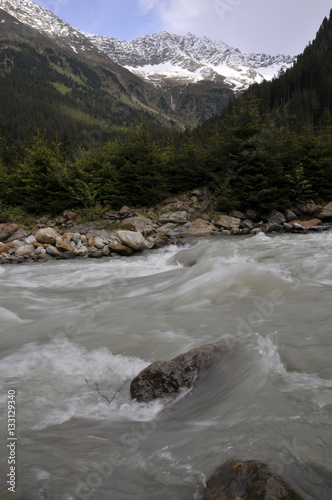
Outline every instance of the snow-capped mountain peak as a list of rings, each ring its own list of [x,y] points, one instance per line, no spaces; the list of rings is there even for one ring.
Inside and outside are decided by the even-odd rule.
[[[67,23],[56,16],[49,10],[36,4],[36,3],[30,0],[0,0],[0,8],[1,8],[22,22],[51,35],[55,34],[59,36],[66,36],[73,29]]]
[[[203,80],[207,80],[224,83],[235,91],[241,90],[256,82],[260,82],[264,79],[268,80],[277,75],[279,71],[293,65],[294,57],[282,55],[273,56],[265,54],[244,54],[238,49],[232,47],[221,41],[214,41],[205,36],[199,37],[191,33],[183,35],[172,34],[165,31],[140,37],[131,41],[118,40],[114,38],[90,34],[84,32],[71,26],[48,10],[38,5],[31,0],[0,0],[0,7],[20,21],[50,36],[62,39],[71,47],[74,52],[96,50],[96,48],[117,63],[125,67],[142,78],[151,82],[156,85],[197,82]]]
[[[0,0],[0,8],[2,9],[14,17],[20,22],[40,31],[41,33],[64,40],[71,47],[73,51],[77,53],[77,49],[86,50],[96,49],[91,44],[88,39],[85,38],[82,31],[73,27],[47,9],[40,6],[31,0]]]
[[[238,49],[232,47],[221,41],[214,41],[206,37],[199,37],[191,33],[180,36],[163,31],[155,34],[143,36],[131,41],[123,41],[101,36],[85,34],[98,49],[105,53],[116,62],[145,79],[149,80],[156,84],[174,79],[179,82],[196,82],[202,80],[224,81],[237,90],[245,88],[251,83],[260,82],[264,79],[270,79],[281,70],[291,66],[296,58],[282,55],[272,56],[265,54],[244,54]]]

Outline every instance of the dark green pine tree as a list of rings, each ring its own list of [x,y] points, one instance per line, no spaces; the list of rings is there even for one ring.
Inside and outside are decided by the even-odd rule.
[[[38,132],[24,162],[20,166],[17,172],[15,181],[16,187],[16,195],[17,203],[25,208],[28,212],[40,213],[46,211],[57,212],[63,209],[67,204],[70,198],[66,187],[68,183],[68,176],[66,166],[52,149],[48,147],[44,135]],[[59,149],[57,144],[56,149]]]
[[[127,139],[118,149],[112,160],[117,170],[118,178],[116,199],[114,200],[117,205],[125,204],[140,206],[150,206],[159,202],[166,196],[167,192],[166,167],[166,160],[160,147],[156,145],[148,129],[148,125],[143,117],[142,123],[138,127],[137,131],[134,137]]]

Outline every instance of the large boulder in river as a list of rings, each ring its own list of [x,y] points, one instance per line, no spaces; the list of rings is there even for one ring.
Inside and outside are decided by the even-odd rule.
[[[206,486],[203,492],[202,500],[303,500],[303,498],[298,494],[282,479],[271,472],[265,464],[255,461],[248,461],[232,460],[227,462],[215,471],[207,481]]]
[[[198,375],[204,372],[220,359],[222,355],[229,351],[229,346],[221,342],[213,344],[208,344],[191,350],[174,358],[170,361],[157,361],[153,363],[140,372],[132,381],[130,387],[131,396],[140,402],[149,402],[158,398],[172,398],[176,396],[181,388],[190,388]]]
[[[60,235],[53,228],[49,227],[45,228],[39,229],[35,235],[36,240],[40,243],[46,244],[55,245],[57,239]]]

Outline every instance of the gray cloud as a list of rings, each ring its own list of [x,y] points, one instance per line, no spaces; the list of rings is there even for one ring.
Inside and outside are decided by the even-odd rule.
[[[189,31],[198,35],[220,40],[245,52],[287,53],[293,55],[302,52],[308,42],[313,39],[324,17],[329,15],[331,5],[330,0],[320,0],[316,2],[308,0],[168,0],[138,0],[141,7],[146,12],[152,13],[158,18],[163,29],[179,34],[183,34]]]

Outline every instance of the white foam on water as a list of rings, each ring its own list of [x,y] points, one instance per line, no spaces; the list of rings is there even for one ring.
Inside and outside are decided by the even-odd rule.
[[[6,308],[2,307],[0,307],[0,323],[3,324],[3,322],[8,321],[8,322],[25,323],[29,322],[31,320],[24,320],[19,317],[19,315],[12,311]]]
[[[180,339],[186,342],[187,347],[192,341],[191,337],[184,332],[186,331],[175,330],[177,331],[172,331],[168,330],[166,331],[162,331],[158,330],[160,331],[151,332],[151,333],[155,333],[162,341],[167,341],[172,342],[177,341]]]
[[[178,457],[172,450],[170,446],[166,446],[149,457],[144,467],[148,472],[151,465],[155,477],[165,484],[174,485],[182,485],[186,484],[195,485],[198,487],[202,487],[205,483],[206,478],[204,473],[194,468],[190,461],[184,461],[182,457]]]
[[[326,365],[330,344],[329,327],[332,234],[321,234],[216,238],[205,239],[190,246],[191,254],[176,262],[177,247],[148,252],[128,258],[112,258],[99,261],[88,260],[7,267],[0,274],[3,316],[9,308],[8,321],[14,325],[21,318],[34,318],[35,323],[7,330],[12,339],[5,351],[12,353],[0,360],[0,403],[6,404],[7,389],[16,389],[22,443],[31,455],[22,456],[22,469],[31,467],[33,481],[48,481],[46,469],[54,480],[60,464],[45,452],[45,462],[40,467],[39,440],[44,434],[52,440],[52,457],[61,457],[68,437],[68,428],[78,427],[77,451],[73,450],[71,466],[75,469],[85,453],[88,461],[100,448],[109,450],[109,427],[115,435],[131,430],[134,422],[147,423],[147,432],[156,429],[148,447],[142,447],[142,463],[137,468],[166,483],[170,476],[170,490],[180,494],[184,484],[201,486],[200,458],[195,457],[182,443],[190,443],[193,451],[197,435],[201,435],[202,457],[216,453],[233,454],[250,448],[263,456],[275,445],[270,435],[295,435],[301,425],[313,423],[310,447],[328,444],[332,381],[322,379],[316,372],[330,374],[328,367],[320,372],[322,350]],[[218,396],[201,400],[201,391],[182,391],[174,401],[160,400],[145,404],[130,399],[129,383],[149,362],[145,357],[168,352],[183,352],[214,338],[225,325],[230,339],[235,336],[236,318],[241,314],[245,319],[256,297],[269,297],[274,290],[280,290],[285,296],[284,306],[263,325],[270,332],[278,328],[281,334],[265,335],[241,333],[237,339],[244,348],[230,365],[225,378],[225,388],[211,386]],[[69,318],[74,322],[82,319],[87,330],[79,336],[47,338],[48,331],[61,332]],[[318,346],[309,343],[310,353],[300,352],[307,320],[311,320],[308,329]],[[286,357],[304,371],[291,371],[282,355],[287,346],[292,346]],[[293,292],[292,285],[297,280],[304,284],[302,294]],[[315,258],[325,270],[319,279],[315,273]],[[283,343],[285,332],[280,330],[290,322],[289,342]],[[70,467],[63,481],[72,484],[75,480]],[[160,418],[170,408],[170,418]],[[100,498],[107,498],[107,493],[102,492]],[[129,348],[131,356],[122,353]],[[190,314],[181,314],[186,307]],[[174,407],[179,399],[188,397]],[[72,424],[60,426],[72,419]],[[87,346],[75,345],[74,340]]]
[[[273,335],[266,337],[261,336],[260,334],[256,333],[257,341],[257,347],[258,351],[261,356],[261,366],[263,367],[266,374],[273,374],[281,376],[286,384],[283,390],[296,393],[296,391],[307,391],[312,393],[312,400],[316,396],[315,391],[320,390],[329,392],[332,388],[332,380],[323,379],[316,374],[311,374],[303,372],[292,371],[288,371],[281,358],[277,344],[273,339]],[[332,403],[332,392],[330,396]]]
[[[10,280],[4,284],[10,289],[50,289],[55,290],[59,289],[68,290],[84,284],[85,287],[108,284],[109,279],[124,280],[134,277],[142,277],[161,273],[165,271],[182,267],[178,264],[168,264],[168,259],[180,249],[175,245],[170,245],[162,249],[144,252],[127,258],[117,257],[99,260],[79,260],[75,261],[44,263],[39,266],[25,266],[17,268],[15,267],[10,269]]]
[[[35,467],[32,471],[37,481],[46,481],[50,480],[51,477],[49,472],[48,471]]]
[[[129,383],[148,363],[138,358],[113,354],[106,348],[90,350],[75,344],[64,338],[54,340],[45,344],[29,343],[1,360],[0,375],[2,390],[6,392],[6,386],[17,390],[20,403],[21,426],[30,426],[34,429],[41,429],[53,425],[60,424],[74,417],[102,419],[150,420],[156,417],[163,407],[163,402],[156,401],[147,405],[130,400]]]
[[[265,294],[265,290],[276,289],[282,289],[292,284],[292,278],[289,272],[283,270],[279,264],[268,264],[257,262],[250,257],[235,254],[230,256],[210,256],[209,260],[203,256],[193,267],[182,269],[182,273],[175,277],[159,291],[153,290],[150,299],[154,307],[173,308],[178,311],[218,304],[222,304],[231,300],[236,301],[254,295],[260,296]]]

